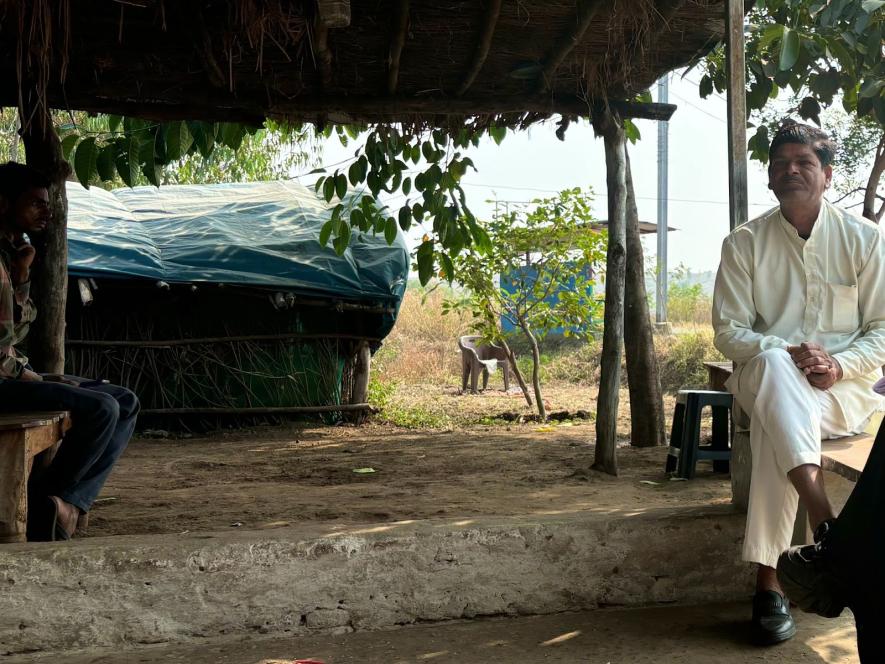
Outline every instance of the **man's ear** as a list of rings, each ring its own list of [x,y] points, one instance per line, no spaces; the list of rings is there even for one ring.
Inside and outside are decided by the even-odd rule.
[[[833,170],[831,165],[827,165],[823,170],[824,170],[826,186],[829,187],[831,183]]]

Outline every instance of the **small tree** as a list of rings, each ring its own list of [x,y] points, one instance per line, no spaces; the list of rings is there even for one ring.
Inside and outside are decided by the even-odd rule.
[[[541,391],[539,341],[552,331],[562,327],[565,336],[585,334],[594,328],[602,305],[592,295],[592,266],[600,265],[605,256],[605,233],[592,228],[590,208],[592,196],[577,188],[563,191],[557,197],[534,200],[530,207],[522,207],[494,218],[484,226],[491,245],[484,253],[468,249],[453,258],[456,281],[468,289],[467,298],[449,302],[449,307],[468,306],[474,310],[475,330],[487,340],[504,344],[512,363],[513,354],[498,321],[506,320],[525,337],[532,351],[532,385],[540,419],[546,420],[547,415]]]

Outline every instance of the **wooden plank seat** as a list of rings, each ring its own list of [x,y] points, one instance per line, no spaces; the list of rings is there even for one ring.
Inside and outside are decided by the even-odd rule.
[[[881,413],[875,413],[866,432],[853,436],[822,441],[821,467],[854,482],[858,480],[871,450],[876,431],[882,419]],[[746,447],[746,455],[739,448],[732,460],[732,480],[734,501],[745,509],[749,488],[749,441],[745,434],[744,445],[737,444],[737,448]],[[732,362],[703,362],[707,369],[710,389],[724,391],[724,384],[732,372]],[[737,484],[747,484],[740,488]]]
[[[48,466],[64,434],[70,426],[70,417],[66,411],[40,412],[0,414],[0,543],[26,542],[28,479],[34,466]]]

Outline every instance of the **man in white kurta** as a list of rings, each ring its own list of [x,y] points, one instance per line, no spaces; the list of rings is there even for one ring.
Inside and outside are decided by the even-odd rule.
[[[820,465],[820,440],[860,432],[882,401],[871,389],[885,361],[885,239],[876,224],[840,209],[822,199],[832,176],[830,161],[836,146],[819,130],[792,122],[775,135],[770,152],[769,183],[781,206],[735,229],[725,240],[714,292],[713,319],[716,347],[737,365],[726,386],[750,418],[750,437],[753,461],[747,525],[743,551],[744,560],[759,564],[753,619],[756,639],[765,644],[791,639],[796,629],[774,571],[778,556],[789,546],[799,498],[807,508],[813,529],[834,516],[826,496]]]

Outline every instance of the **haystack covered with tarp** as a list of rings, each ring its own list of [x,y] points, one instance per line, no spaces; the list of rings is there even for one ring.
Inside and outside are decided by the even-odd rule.
[[[138,393],[147,412],[162,415],[242,415],[312,411],[341,412],[354,404],[353,373],[361,349],[377,347],[393,326],[406,286],[409,266],[408,252],[401,238],[391,247],[382,236],[355,233],[342,256],[317,241],[330,212],[311,190],[290,182],[152,187],[108,191],[69,184],[69,288],[66,337],[67,371],[126,385]]]

